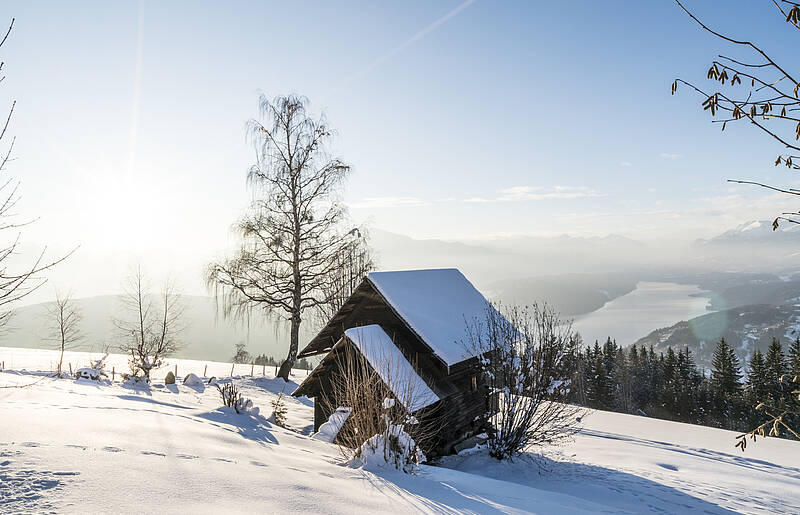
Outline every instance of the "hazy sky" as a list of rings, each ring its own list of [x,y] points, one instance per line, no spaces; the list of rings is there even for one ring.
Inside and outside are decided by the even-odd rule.
[[[72,264],[62,267],[57,284],[69,286],[77,273],[91,273],[95,283],[118,284],[119,272],[139,257],[154,270],[174,269],[199,289],[200,265],[220,254],[232,243],[229,227],[249,201],[244,176],[254,157],[244,135],[245,120],[257,114],[258,94],[305,94],[339,132],[334,150],[354,168],[345,193],[354,219],[414,237],[479,238],[502,234],[622,234],[641,239],[708,237],[748,219],[770,217],[781,207],[763,191],[729,187],[726,177],[789,182],[793,176],[770,165],[780,148],[753,131],[729,127],[723,135],[699,109],[699,99],[687,90],[671,98],[668,88],[676,75],[702,83],[711,58],[730,49],[701,31],[671,1],[567,2],[432,1],[414,2],[71,2],[5,1],[4,18],[16,17],[15,29],[2,52],[7,77],[0,88],[2,104],[18,101],[11,131],[17,138],[16,158],[7,172],[22,180],[21,214],[40,219],[23,233],[29,248],[45,243],[57,252],[81,244]],[[689,6],[716,26],[762,42],[780,58],[797,58],[781,45],[789,31],[767,3],[742,2],[716,14],[717,2],[689,1]]]

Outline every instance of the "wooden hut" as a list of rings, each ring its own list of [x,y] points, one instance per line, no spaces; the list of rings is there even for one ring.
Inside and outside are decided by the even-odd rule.
[[[295,392],[294,396],[307,396],[315,399],[314,426],[316,431],[329,418],[331,409],[339,405],[331,396],[333,374],[347,374],[337,356],[347,352],[358,352],[392,389],[386,370],[403,374],[405,387],[411,382],[415,395],[411,405],[404,406],[411,412],[432,412],[438,414],[440,427],[437,439],[425,450],[427,454],[439,455],[451,453],[462,442],[486,430],[488,415],[491,409],[490,396],[482,376],[479,362],[470,350],[467,341],[467,325],[483,322],[490,304],[456,268],[370,273],[336,314],[297,356],[306,357],[327,354]],[[395,391],[398,401],[404,402],[403,392]]]

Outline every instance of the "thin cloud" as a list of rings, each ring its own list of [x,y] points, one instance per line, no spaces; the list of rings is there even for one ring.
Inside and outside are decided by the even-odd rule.
[[[661,153],[660,156],[661,158],[666,159],[672,160],[676,160],[682,157],[682,155],[681,154],[673,153]]]
[[[601,197],[605,195],[599,193],[589,188],[583,187],[557,186],[559,185],[548,188],[529,186],[516,186],[500,190],[499,195],[493,198],[475,197],[464,199],[464,202],[475,203],[502,202],[516,202],[549,199],[571,199]]]
[[[429,203],[417,197],[397,197],[385,196],[383,197],[367,197],[358,202],[347,204],[352,209],[364,209],[383,208],[406,207],[416,207],[429,205]]]
[[[628,167],[632,166],[632,163],[628,161],[623,161],[619,164],[624,167]]]
[[[406,49],[432,32],[475,2],[477,0],[467,0],[462,3],[415,34],[410,38],[401,44],[375,59],[366,66],[359,70],[341,84],[342,88],[360,79],[385,62],[399,54]]]

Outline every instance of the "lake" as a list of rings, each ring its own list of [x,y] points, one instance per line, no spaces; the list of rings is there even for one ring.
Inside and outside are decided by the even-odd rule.
[[[690,295],[703,292],[695,285],[690,285],[661,282],[643,282],[638,283],[634,291],[611,301],[598,310],[588,314],[575,317],[574,328],[579,331],[586,344],[593,344],[596,339],[602,344],[609,335],[621,345],[629,345],[656,329],[670,326],[682,320],[687,320],[710,312],[705,309],[708,299],[704,297],[694,297]]]

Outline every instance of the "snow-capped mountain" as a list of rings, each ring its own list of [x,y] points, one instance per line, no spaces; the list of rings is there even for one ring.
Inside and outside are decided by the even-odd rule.
[[[789,243],[800,243],[800,225],[784,221],[780,223],[777,229],[773,230],[772,221],[768,220],[752,220],[741,224],[716,236],[709,239],[701,239],[696,243],[708,245],[732,243],[751,243],[759,242],[768,243],[771,245],[777,245]]]

